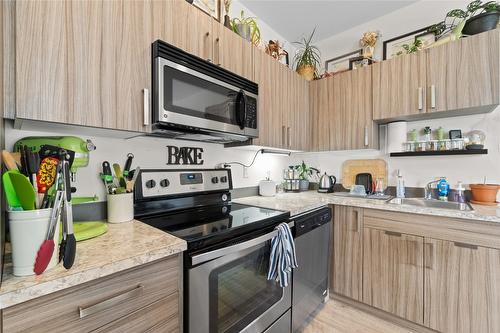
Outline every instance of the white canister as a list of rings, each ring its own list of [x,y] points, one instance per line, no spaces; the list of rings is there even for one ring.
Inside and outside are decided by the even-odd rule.
[[[25,276],[34,275],[34,265],[38,251],[46,236],[49,225],[50,216],[52,208],[44,209],[20,211],[9,211],[8,213],[12,254],[13,274],[16,276]],[[58,262],[59,250],[58,242],[59,238],[59,220],[54,234],[55,244],[54,252],[51,259],[46,269],[46,271],[56,266]]]
[[[276,195],[276,182],[275,182],[271,180],[263,180],[259,182],[259,195],[267,197],[271,197]]]
[[[134,218],[134,210],[133,193],[125,193],[121,194],[107,194],[107,221],[110,223],[120,223],[132,221]]]
[[[387,153],[395,152],[399,152],[404,151],[404,144],[407,140],[407,121],[399,121],[395,122],[392,122],[387,125]]]

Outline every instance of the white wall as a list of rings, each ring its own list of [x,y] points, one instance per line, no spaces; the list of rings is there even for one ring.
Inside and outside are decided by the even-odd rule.
[[[90,165],[77,171],[76,182],[72,185],[77,188],[77,196],[90,196],[97,194],[100,200],[104,200],[105,196],[104,186],[98,175],[101,170],[101,165],[104,160],[114,163],[119,163],[123,168],[126,158],[128,152],[134,153],[133,169],[137,166],[144,168],[191,168],[187,166],[167,166],[167,145],[202,147],[203,151],[204,166],[190,166],[193,168],[214,168],[217,163],[237,161],[248,165],[255,154],[255,151],[244,150],[231,148],[223,148],[223,145],[149,137],[138,137],[130,139],[126,139],[87,135],[89,129],[73,130],[61,126],[61,130],[55,133],[42,127],[38,130],[14,130],[12,121],[7,121],[5,127],[5,148],[11,150],[15,142],[21,138],[29,136],[48,136],[71,135],[77,136],[83,139],[91,139],[97,147],[96,151],[90,152]],[[233,182],[234,188],[238,188],[258,185],[258,182],[266,177],[269,170],[273,179],[281,178],[281,171],[288,163],[289,157],[285,156],[264,154],[259,153],[253,166],[248,169],[248,178],[243,178],[243,168],[237,165],[232,166]]]
[[[312,153],[301,154],[295,156],[296,161],[302,159],[319,168],[340,177],[342,163],[347,159],[372,158],[382,158],[387,161],[389,169],[389,184],[394,186],[397,169],[402,169],[407,186],[423,186],[435,177],[447,176],[453,188],[459,180],[468,183],[483,182],[483,177],[487,177],[488,182],[500,183],[500,107],[493,112],[486,114],[412,122],[408,123],[408,130],[415,128],[420,129],[426,126],[436,129],[441,125],[445,130],[460,129],[464,132],[474,129],[481,129],[486,133],[487,139],[486,146],[489,150],[489,155],[467,156],[444,156],[436,157],[392,158],[380,151],[359,151]],[[464,8],[470,1],[420,1],[413,4],[358,26],[317,43],[320,48],[324,60],[359,49],[359,39],[363,32],[376,30],[380,30],[383,36],[376,49],[376,57],[382,59],[382,41],[428,26],[444,19],[445,14],[450,10],[456,8]]]

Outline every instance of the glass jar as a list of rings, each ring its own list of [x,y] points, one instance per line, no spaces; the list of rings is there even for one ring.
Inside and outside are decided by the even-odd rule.
[[[427,142],[425,141],[420,141],[416,143],[416,151],[420,152],[422,151],[426,151],[427,149]]]
[[[451,139],[451,149],[454,150],[463,150],[464,148],[464,139],[462,138]]]
[[[408,152],[414,152],[416,149],[416,143],[414,142],[406,142],[405,145],[405,151]]]
[[[486,137],[484,132],[479,130],[474,130],[467,133],[464,138],[466,149],[483,149],[485,140]]]

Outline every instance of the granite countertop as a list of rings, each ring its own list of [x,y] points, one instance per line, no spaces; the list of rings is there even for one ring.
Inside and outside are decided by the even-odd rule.
[[[109,224],[107,233],[98,237],[77,243],[77,250],[74,265],[69,271],[60,264],[38,276],[17,277],[12,274],[12,267],[7,258],[4,268],[3,280],[0,289],[0,310],[26,301],[103,277],[175,254],[186,250],[187,246],[185,241],[169,234],[138,221],[119,224]]]
[[[233,202],[243,204],[253,205],[268,208],[289,211],[292,216],[329,204],[351,206],[389,211],[409,213],[456,218],[485,222],[489,222],[500,223],[500,206],[492,206],[472,205],[474,211],[456,211],[452,210],[402,205],[390,204],[382,200],[347,197],[338,196],[330,194],[319,193],[315,191],[308,191],[299,193],[282,193],[278,194],[274,197],[264,197],[256,196],[234,199]]]

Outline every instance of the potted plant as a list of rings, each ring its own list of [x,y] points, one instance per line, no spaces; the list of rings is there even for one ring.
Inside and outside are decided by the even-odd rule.
[[[302,163],[298,165],[295,166],[296,171],[297,170],[300,181],[299,184],[299,190],[302,191],[307,191],[309,188],[309,178],[313,175],[313,171],[319,174],[319,170],[315,168],[306,165],[304,161],[302,161]]]
[[[225,12],[224,19],[224,26],[230,29],[232,29],[231,25],[231,21],[229,15],[230,8],[231,4],[231,0],[223,0]]]
[[[295,68],[298,74],[305,78],[306,80],[310,81],[317,77],[318,70],[320,66],[320,53],[319,49],[315,46],[311,44],[315,32],[315,28],[308,39],[304,37],[301,41],[294,42],[299,48],[296,53],[294,58]]]
[[[259,45],[261,39],[260,30],[257,23],[256,18],[252,17],[244,17],[244,11],[242,10],[239,17],[233,18],[231,21],[231,27],[233,31],[248,41],[252,42],[255,46]]]
[[[487,31],[492,30],[496,28],[498,24],[500,15],[500,3],[496,1],[490,1],[483,4],[479,1],[473,1],[469,6],[473,5],[471,9],[473,12],[468,16],[470,17],[466,22],[463,31],[464,35],[472,35]]]

